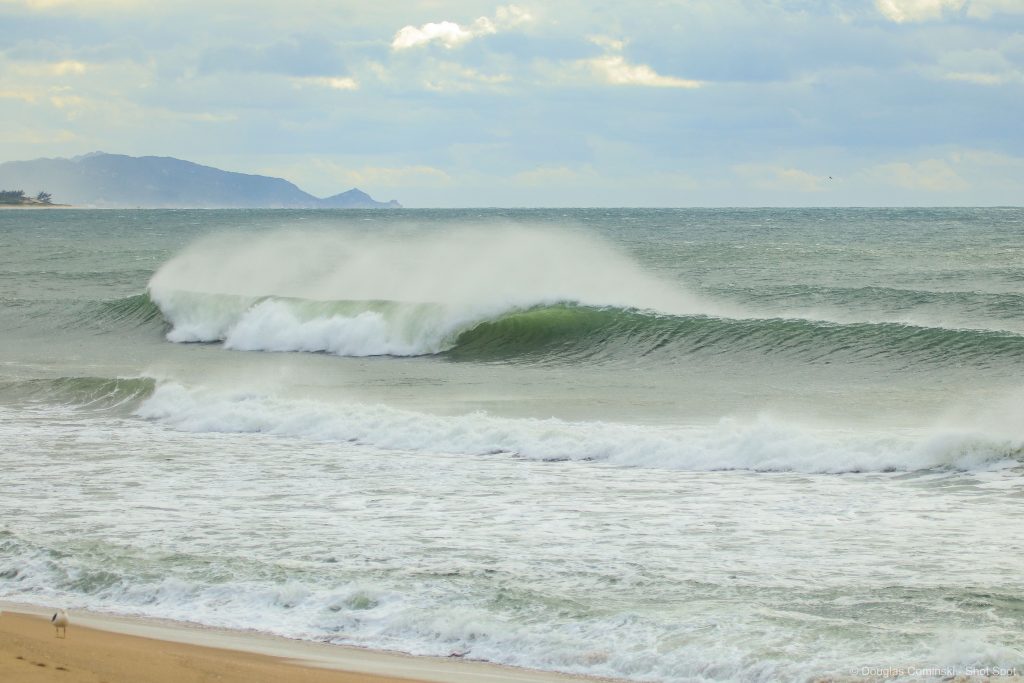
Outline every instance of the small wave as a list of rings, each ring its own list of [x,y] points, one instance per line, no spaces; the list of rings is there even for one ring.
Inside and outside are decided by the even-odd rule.
[[[94,320],[110,325],[123,326],[143,326],[163,319],[160,309],[150,298],[147,292],[111,301],[100,302],[91,306],[90,314]]]
[[[738,300],[761,311],[773,311],[783,317],[830,321],[840,323],[869,322],[906,324],[916,326],[1024,333],[1019,313],[1024,309],[1024,295],[1016,292],[948,290],[938,290],[877,286],[846,287],[804,283],[752,287],[736,285],[709,289],[709,293],[722,298]]]
[[[967,432],[905,433],[876,433],[836,429],[813,429],[765,418],[747,422],[727,418],[711,425],[683,427],[640,426],[599,422],[571,422],[555,419],[510,419],[475,413],[459,416],[439,416],[367,404],[334,405],[306,400],[291,400],[251,394],[216,394],[172,383],[160,385],[135,414],[187,432],[257,433],[289,438],[355,443],[388,450],[479,456],[500,454],[542,461],[595,461],[617,466],[706,471],[721,470],[788,471],[820,473],[907,471],[938,469],[965,470],[1006,465],[1017,466],[1024,458],[1024,442]]]
[[[54,379],[40,379],[0,382],[0,395],[7,401],[18,403],[39,403],[69,405],[78,408],[107,410],[122,407],[134,409],[145,399],[151,396],[156,386],[156,380],[146,377],[124,378],[84,377],[62,377]]]

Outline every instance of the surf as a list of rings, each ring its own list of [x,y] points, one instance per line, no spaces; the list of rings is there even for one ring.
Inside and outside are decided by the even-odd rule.
[[[173,342],[220,342],[229,350],[326,353],[342,356],[422,356],[442,354],[450,360],[560,362],[642,359],[648,362],[692,355],[765,354],[814,363],[892,359],[905,366],[954,362],[984,365],[1024,361],[1024,335],[1009,331],[848,318],[840,321],[774,314],[707,298],[645,270],[627,254],[594,235],[514,226],[382,236],[300,231],[217,235],[198,240],[164,265],[151,278],[146,295],[110,304],[103,314],[113,320],[126,315],[148,323],[157,309],[167,325],[166,339]]]
[[[1017,467],[1024,463],[1024,441],[1014,434],[968,429],[868,430],[810,426],[765,415],[747,420],[726,417],[714,423],[679,426],[634,425],[599,421],[498,417],[481,412],[446,416],[359,402],[334,403],[278,396],[255,391],[221,392],[165,381],[137,407],[135,416],[184,432],[256,434],[288,440],[294,439],[362,445],[386,452],[523,458],[528,460],[596,462],[614,466],[696,471],[738,470],[840,474],[854,472],[906,472],[928,470],[966,471],[975,469]]]

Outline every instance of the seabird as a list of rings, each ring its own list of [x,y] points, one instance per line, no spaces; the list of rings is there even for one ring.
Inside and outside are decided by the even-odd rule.
[[[51,621],[55,628],[55,635],[59,634],[63,629],[63,634],[58,637],[66,637],[66,629],[69,623],[69,617],[65,609],[61,608],[52,616]]]

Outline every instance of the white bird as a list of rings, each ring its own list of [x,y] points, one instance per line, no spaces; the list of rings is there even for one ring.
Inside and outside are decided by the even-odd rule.
[[[56,631],[55,635],[59,633],[63,630],[63,635],[58,637],[66,637],[66,629],[70,621],[66,609],[61,608],[53,615],[51,619]]]

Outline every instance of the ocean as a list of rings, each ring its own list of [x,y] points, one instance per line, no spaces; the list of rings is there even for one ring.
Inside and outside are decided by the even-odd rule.
[[[817,676],[933,681],[960,674],[1024,671],[1024,208],[945,209],[639,209],[315,211],[13,210],[0,212],[0,599],[170,619],[343,644],[641,681],[802,681]]]

